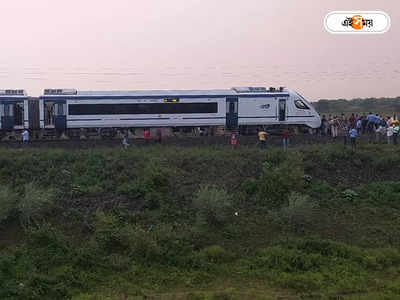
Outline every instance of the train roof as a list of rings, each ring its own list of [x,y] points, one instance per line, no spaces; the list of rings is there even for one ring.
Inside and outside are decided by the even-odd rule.
[[[0,97],[21,97],[27,96],[26,91],[22,89],[0,89]]]
[[[265,95],[278,94],[276,95],[288,94],[288,90],[283,88],[277,89],[272,88],[268,89],[261,87],[237,87],[239,88],[225,89],[197,90],[141,90],[115,91],[81,91],[70,89],[66,90],[60,89],[46,89],[41,97],[78,97],[76,98],[85,97],[116,97],[120,96],[127,97],[151,97],[186,96],[190,97],[203,96],[219,96],[223,97],[227,96],[250,95]]]
[[[28,97],[25,91],[26,90],[18,89],[0,89],[0,101],[4,102],[11,101],[17,101],[26,100]]]
[[[214,90],[143,90],[121,91],[78,91],[77,96],[174,96],[178,95],[183,96],[190,96],[211,95],[224,96],[228,95],[232,95],[236,94],[229,90],[216,89]]]

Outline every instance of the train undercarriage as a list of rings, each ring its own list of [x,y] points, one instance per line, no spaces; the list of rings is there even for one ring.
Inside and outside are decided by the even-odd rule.
[[[144,128],[78,128],[59,130],[52,128],[45,128],[43,129],[30,129],[30,140],[95,140],[122,139],[125,135],[130,139],[144,138]],[[157,131],[161,128],[162,137],[168,137],[213,136],[229,136],[233,131],[237,134],[246,136],[255,135],[260,128],[266,130],[273,135],[279,135],[282,125],[271,125],[267,126],[259,125],[257,126],[240,126],[235,129],[229,129],[224,126],[192,127],[155,127],[149,128],[151,138],[157,137]],[[22,135],[23,129],[15,129],[13,130],[0,130],[0,141],[17,141],[22,139]],[[292,125],[288,127],[292,134],[307,133],[312,133],[310,128],[304,126]]]

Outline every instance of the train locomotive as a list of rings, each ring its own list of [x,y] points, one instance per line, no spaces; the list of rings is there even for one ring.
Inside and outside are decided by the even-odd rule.
[[[0,91],[0,129],[4,136],[15,136],[20,130],[29,129],[37,138],[45,138],[49,132],[55,132],[57,136],[62,135],[67,138],[89,133],[113,136],[119,131],[134,131],[139,128],[212,128],[223,127],[229,130],[239,130],[243,128],[254,128],[261,126],[294,125],[306,126],[310,128],[318,128],[321,123],[320,116],[308,101],[296,92],[282,87],[278,88],[252,87],[239,87],[230,89],[210,90],[159,90],[143,91],[139,90],[131,91],[80,91],[73,89],[45,89],[42,95],[38,98],[28,97],[24,90],[8,90]]]

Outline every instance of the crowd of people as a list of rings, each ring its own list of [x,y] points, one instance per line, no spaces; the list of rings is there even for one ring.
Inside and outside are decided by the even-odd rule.
[[[340,116],[334,115],[322,115],[321,121],[321,125],[316,132],[318,136],[329,136],[334,139],[343,138],[345,146],[349,140],[353,150],[355,149],[357,137],[361,135],[366,135],[370,142],[374,141],[377,143],[398,144],[398,137],[400,133],[400,123],[396,116],[397,115],[384,117],[370,112],[369,114],[358,115],[353,113],[347,118],[344,113]],[[267,145],[267,140],[270,134],[262,128],[258,128],[257,133],[259,146],[264,149]],[[279,135],[281,136],[283,149],[286,151],[289,146],[289,139],[290,131],[286,127],[280,130]],[[236,148],[238,141],[238,133],[234,132],[231,135],[231,142],[232,148]],[[22,133],[22,145],[29,143],[29,131],[25,129]],[[147,145],[151,139],[149,128],[145,128],[143,134],[144,139]],[[127,133],[122,137],[122,145],[125,150],[130,146]],[[159,127],[156,131],[156,141],[161,144],[162,138],[162,131]]]
[[[321,122],[321,126],[316,131],[317,135],[330,137],[334,139],[342,138],[345,146],[349,142],[353,150],[355,150],[358,136],[364,135],[368,137],[370,142],[392,144],[397,145],[400,132],[400,123],[396,116],[397,115],[384,117],[380,115],[371,112],[367,114],[360,115],[352,113],[348,118],[343,114],[339,116],[335,115],[322,115]],[[270,135],[264,129],[258,129],[258,139],[260,148],[265,148],[267,143],[267,137]],[[281,136],[283,149],[286,151],[289,145],[289,132],[287,128],[285,128],[280,131],[279,135]]]
[[[324,114],[321,119],[321,126],[318,130],[318,135],[323,135],[330,136],[335,139],[341,135],[344,139],[345,144],[348,137],[356,137],[359,135],[368,135],[370,141],[374,138],[376,143],[382,143],[385,139],[386,135],[386,143],[391,144],[398,144],[398,137],[400,130],[400,123],[396,116],[387,116],[385,117],[371,112],[367,115],[363,115],[351,114],[351,116],[347,117],[343,114],[340,116],[335,116],[329,115],[328,119]]]

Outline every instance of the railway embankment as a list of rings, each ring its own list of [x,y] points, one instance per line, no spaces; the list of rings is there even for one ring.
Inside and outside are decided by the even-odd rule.
[[[99,145],[85,149],[54,144],[50,147],[2,148],[0,155],[0,299],[196,299],[274,299],[278,297],[289,299],[311,298],[318,299],[398,299],[400,291],[400,147],[361,143],[355,152],[334,143],[307,145],[299,144],[286,152],[274,144],[264,150],[251,146],[243,146],[233,149],[228,145],[160,145],[134,146],[124,150],[116,146]]]

